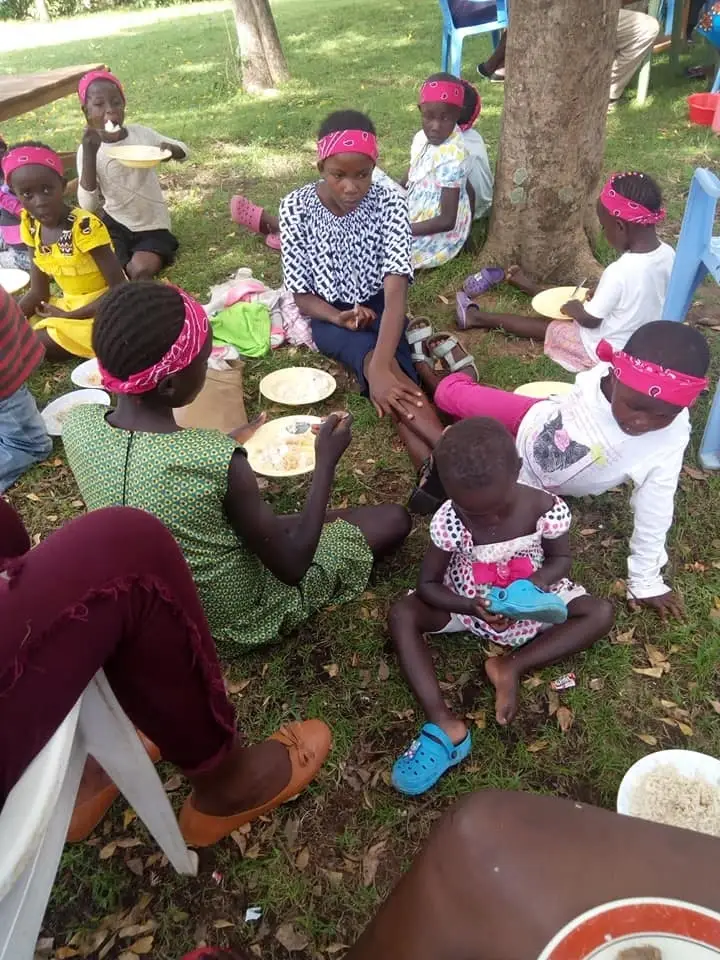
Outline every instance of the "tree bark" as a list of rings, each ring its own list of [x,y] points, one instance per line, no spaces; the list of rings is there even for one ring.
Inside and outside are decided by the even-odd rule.
[[[52,20],[45,0],[34,0],[35,13],[38,20],[45,22],[49,22]]]
[[[269,90],[288,79],[289,74],[268,0],[233,0],[235,19],[238,38],[243,87],[247,92],[259,92]]]
[[[573,283],[598,274],[599,268],[591,252],[587,226],[592,222],[602,169],[610,79],[620,0],[523,0],[513,6],[507,45],[505,99],[495,190],[489,233],[482,255],[483,263],[520,264],[533,279]]]

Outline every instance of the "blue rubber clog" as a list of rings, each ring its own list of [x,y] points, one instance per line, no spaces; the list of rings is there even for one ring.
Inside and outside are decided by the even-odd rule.
[[[441,776],[468,756],[472,745],[470,731],[459,744],[455,745],[441,728],[431,723],[426,723],[422,728],[418,737],[394,764],[392,772],[392,785],[402,793],[414,796],[424,793],[437,783]]]
[[[567,605],[558,595],[542,590],[530,581],[522,579],[512,583],[506,588],[494,587],[489,590],[489,611],[515,620],[528,619],[544,623],[557,624],[565,622],[568,616]]]

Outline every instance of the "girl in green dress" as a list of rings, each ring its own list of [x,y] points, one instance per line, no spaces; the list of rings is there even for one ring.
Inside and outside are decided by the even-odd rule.
[[[240,442],[250,431],[239,430],[232,437],[213,430],[178,428],[172,411],[193,401],[203,386],[212,342],[204,309],[179,289],[149,280],[125,285],[107,296],[94,319],[93,343],[106,388],[119,395],[115,409],[85,405],[68,413],[63,432],[66,453],[88,510],[119,504],[144,509],[160,518],[177,539],[192,570],[215,640],[229,647],[249,647],[273,640],[282,632],[294,628],[324,606],[349,601],[364,592],[375,559],[398,548],[410,531],[410,519],[403,507],[392,504],[327,512],[336,465],[351,441],[351,417],[347,414],[331,414],[321,427],[316,442],[316,465],[303,511],[293,516],[277,516],[263,499]]]

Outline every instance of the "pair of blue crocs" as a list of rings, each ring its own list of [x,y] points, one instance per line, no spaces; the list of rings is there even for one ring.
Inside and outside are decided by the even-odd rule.
[[[426,723],[422,728],[418,737],[393,765],[391,781],[394,787],[405,795],[418,796],[433,787],[444,773],[467,758],[471,749],[471,735],[469,731],[466,736],[459,744],[455,745],[441,728],[432,723]]]
[[[516,620],[526,619],[551,624],[557,624],[565,622],[568,616],[567,605],[558,595],[541,589],[529,580],[522,579],[513,582],[506,588],[492,587],[488,595],[490,612]]]

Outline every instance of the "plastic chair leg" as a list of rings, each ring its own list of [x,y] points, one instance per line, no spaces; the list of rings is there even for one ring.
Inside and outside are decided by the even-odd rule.
[[[716,388],[710,412],[703,435],[699,452],[699,461],[703,468],[709,470],[720,470],[720,380]]]
[[[717,71],[713,85],[711,91],[713,93],[720,93],[720,65]]]
[[[187,848],[179,829],[175,815],[157,774],[135,730],[117,701],[103,672],[99,671],[84,694],[81,710],[79,727],[87,752],[96,758],[134,809],[178,873],[193,875],[197,873],[198,861],[197,854]]]
[[[453,76],[460,77],[462,70],[462,53],[463,41],[462,37],[455,34],[451,39],[450,64],[447,72],[451,73]]]
[[[449,49],[450,43],[450,38],[448,32],[444,30],[442,39],[441,62],[441,72],[448,72]]]
[[[695,290],[699,287],[705,278],[707,270],[703,262],[699,258],[690,263],[688,257],[683,257],[682,266],[677,271],[673,270],[670,281],[663,309],[662,319],[671,321],[684,322],[692,303]]]

